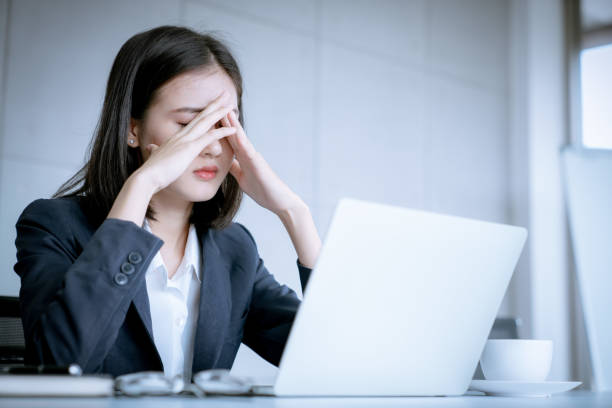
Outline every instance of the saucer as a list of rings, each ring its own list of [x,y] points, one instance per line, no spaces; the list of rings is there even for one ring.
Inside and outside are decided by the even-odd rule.
[[[488,395],[495,396],[522,397],[548,397],[552,394],[561,392],[568,391],[582,384],[581,382],[548,381],[536,382],[504,381],[479,380],[473,380],[470,385],[469,390],[483,392]]]

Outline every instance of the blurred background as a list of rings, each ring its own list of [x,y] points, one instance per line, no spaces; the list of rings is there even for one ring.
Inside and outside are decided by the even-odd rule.
[[[295,0],[102,0],[0,0],[0,286],[0,295],[17,296],[20,282],[12,269],[15,261],[15,221],[30,201],[49,196],[84,163],[86,151],[101,109],[107,77],[118,48],[133,34],[158,25],[176,24],[216,33],[231,47],[242,69],[245,90],[243,100],[247,135],[279,175],[308,203],[323,238],[338,199],[345,196],[528,227],[530,237],[498,315],[520,318],[520,337],[554,339],[555,349],[551,380],[583,380],[588,388],[592,378],[592,351],[586,333],[566,201],[561,149],[566,145],[578,150],[612,148],[612,46],[612,4],[609,0]],[[247,198],[237,218],[253,232],[263,259],[276,278],[301,293],[293,248],[281,222]],[[233,371],[261,377],[274,376],[275,369],[242,345]]]

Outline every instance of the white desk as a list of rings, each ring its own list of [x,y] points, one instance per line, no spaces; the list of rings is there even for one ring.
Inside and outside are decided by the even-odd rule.
[[[516,398],[473,396],[456,397],[408,398],[279,398],[257,397],[210,397],[199,399],[188,397],[108,398],[77,399],[73,398],[0,398],[0,407],[5,408],[116,408],[122,407],[151,408],[226,407],[263,407],[287,408],[368,407],[480,407],[495,408],[518,407],[573,407],[612,407],[612,392],[600,393],[593,393],[582,391],[576,391],[556,395],[550,398]]]

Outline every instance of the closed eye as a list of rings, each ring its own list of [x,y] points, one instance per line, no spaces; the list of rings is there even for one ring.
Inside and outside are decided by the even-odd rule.
[[[218,128],[223,127],[223,125],[221,121],[220,121],[215,124],[214,128]],[[184,127],[190,123],[181,123],[177,122],[178,125],[182,127]]]

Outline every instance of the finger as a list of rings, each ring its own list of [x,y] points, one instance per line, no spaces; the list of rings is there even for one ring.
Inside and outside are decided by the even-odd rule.
[[[207,110],[209,111],[204,110],[201,112],[184,127],[177,135],[178,137],[182,137],[189,134],[192,130],[201,126],[203,121],[209,122],[211,115],[215,115],[219,112],[225,109],[229,109],[229,105],[225,105],[217,106],[215,110]]]
[[[183,130],[185,132],[189,132],[191,128],[192,128],[201,120],[211,113],[219,109],[226,101],[229,95],[228,91],[224,91],[200,112],[187,124]]]
[[[245,132],[233,111],[230,111],[229,114],[230,124],[237,129],[236,136],[235,140],[239,151],[244,152],[248,157],[252,157],[255,152],[255,148],[247,137]]]
[[[238,133],[239,138],[242,139],[248,140],[248,139],[244,130],[238,119],[233,111],[229,112],[230,125],[237,128],[238,130],[237,135]]]
[[[234,158],[236,155],[236,151],[237,153],[238,148],[237,144],[235,140],[235,134],[234,134],[227,136],[227,139],[234,154]],[[223,126],[228,127],[232,127],[228,118],[229,117],[229,113],[223,117],[221,121]]]
[[[198,149],[202,150],[211,143],[217,140],[219,140],[230,135],[235,134],[236,129],[232,127],[229,128],[225,127],[213,129],[206,133],[202,135],[198,138],[190,142],[196,145]]]
[[[232,163],[229,170],[230,174],[232,174],[237,181],[239,181],[242,174],[242,170],[239,163],[236,159],[233,159]]]
[[[150,157],[153,152],[159,148],[159,146],[155,144],[149,144],[145,146],[145,150],[147,153],[144,158],[146,161]]]
[[[223,126],[230,127],[231,127],[231,124],[228,118],[229,114],[227,115],[226,115],[222,118],[222,122]]]
[[[228,104],[229,100],[229,94],[227,91],[223,91],[217,98],[210,103],[193,119],[197,120],[218,109],[222,106]]]
[[[150,153],[151,153],[159,148],[159,146],[155,144],[150,144],[145,147],[145,149]]]
[[[242,127],[240,123],[237,119],[233,111],[230,111],[228,115],[228,120],[231,126],[239,127],[236,125],[239,125],[241,129]]]
[[[227,139],[235,155],[237,153],[239,149],[237,142],[235,138],[235,133],[228,136]],[[234,129],[236,128],[231,127]]]
[[[213,125],[222,119],[232,108],[231,106],[222,106],[217,110],[211,113],[208,116],[197,123],[192,127],[190,129],[183,137],[187,140],[193,140],[205,133],[208,132]]]
[[[228,92],[224,90],[211,102],[201,111],[198,114],[192,121],[194,120],[196,121],[216,110],[220,107],[225,104],[229,96]]]

